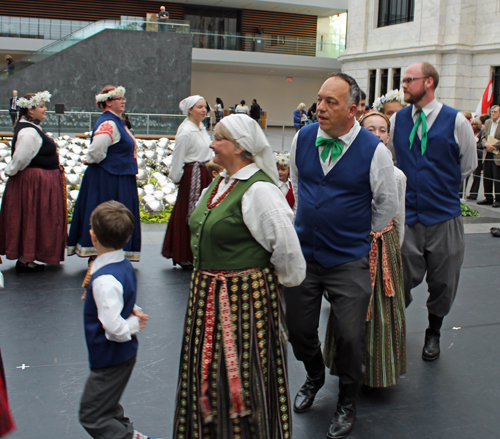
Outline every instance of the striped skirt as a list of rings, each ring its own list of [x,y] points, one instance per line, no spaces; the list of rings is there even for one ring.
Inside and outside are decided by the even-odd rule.
[[[283,304],[276,274],[272,268],[246,270],[242,272],[214,272],[194,271],[185,323],[180,365],[173,439],[190,439],[195,437],[209,439],[272,439],[291,438],[291,419],[287,373],[286,332],[284,321]]]
[[[365,374],[363,384],[372,387],[386,387],[396,384],[399,380],[399,376],[406,373],[406,335],[405,308],[401,254],[398,235],[395,227],[391,225],[381,233],[373,234],[372,249],[370,256],[370,267],[372,274],[372,282],[373,294],[367,318],[365,346]],[[330,369],[330,373],[335,374],[334,358],[335,354],[335,345],[330,314],[326,334],[324,353],[325,363]]]

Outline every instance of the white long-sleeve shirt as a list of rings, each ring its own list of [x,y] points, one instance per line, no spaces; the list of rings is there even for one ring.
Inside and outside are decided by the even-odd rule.
[[[24,122],[29,123],[34,127],[27,127],[20,130],[17,137],[16,146],[12,159],[5,169],[6,176],[13,176],[26,168],[38,153],[43,143],[43,140],[35,127],[36,125],[23,118],[20,119]]]
[[[183,167],[185,163],[199,162],[203,163],[209,161],[213,155],[209,147],[211,142],[210,138],[203,125],[197,126],[187,118],[179,127],[176,135],[175,146],[172,156],[172,163],[169,176],[175,183],[179,183],[183,174]]]
[[[280,283],[288,287],[299,285],[305,277],[306,271],[306,263],[301,250],[299,241],[293,225],[293,213],[279,188],[272,183],[264,182],[256,182],[245,192],[242,198],[242,212],[243,220],[254,239],[265,249],[272,254],[271,261],[277,272]],[[259,170],[258,166],[252,163],[241,169],[225,181],[228,175],[226,170],[222,171],[221,175],[223,179],[213,200],[214,203],[229,187],[236,180],[247,180]],[[201,198],[207,188],[202,193]]]
[[[139,317],[132,315],[125,319],[121,315],[124,303],[123,298],[123,286],[114,276],[107,274],[97,277],[92,284],[92,292],[97,309],[99,319],[105,331],[105,335],[108,340],[118,342],[125,342],[131,340],[132,336],[140,331]],[[124,253],[122,249],[106,253],[97,257],[92,266],[91,271],[92,275],[106,265],[123,261],[124,257]],[[141,310],[135,304],[134,309]]]
[[[405,232],[405,204],[406,182],[406,176],[401,170],[394,166],[394,170],[397,187],[398,195],[399,202],[396,214],[394,218],[394,224],[398,233],[401,248],[404,240]]]
[[[99,125],[95,131],[92,143],[90,144],[88,153],[85,159],[88,163],[99,163],[106,158],[108,147],[119,142],[121,138],[120,132],[115,122],[111,120],[108,120]]]
[[[394,172],[393,164],[384,144],[380,142],[376,149],[371,162],[370,171],[370,184],[372,195],[371,230],[375,232],[382,231],[390,222],[393,219],[398,207],[398,194]],[[342,153],[333,162],[329,159],[323,162],[320,155],[325,147],[318,147],[318,154],[322,169],[326,176],[335,166],[347,151],[357,136],[361,128],[356,120],[353,126],[349,132],[343,136],[339,137],[344,146]],[[296,151],[299,132],[298,131],[292,142],[290,157],[290,166],[292,186],[295,198],[295,209],[299,208],[298,203],[298,170],[296,162]],[[318,127],[317,137],[332,138]]]
[[[455,140],[459,148],[459,155],[462,180],[471,174],[477,167],[477,160],[476,143],[473,131],[470,124],[462,113],[458,111],[455,121],[454,134]],[[443,106],[443,104],[434,99],[422,109],[426,117],[427,127],[427,131],[429,132],[438,116]],[[390,140],[387,146],[392,153],[396,164],[397,159],[393,142],[397,113],[395,113],[391,118]],[[418,109],[413,105],[412,112],[412,116],[414,123],[418,117],[417,113]],[[418,128],[417,134],[421,139],[422,126],[421,123]]]

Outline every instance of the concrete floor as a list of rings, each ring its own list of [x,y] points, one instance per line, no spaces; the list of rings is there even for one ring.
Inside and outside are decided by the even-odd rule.
[[[488,234],[478,232],[466,235],[466,255],[457,299],[450,315],[445,319],[441,345],[442,357],[434,363],[423,362],[420,357],[426,323],[425,285],[414,290],[415,299],[407,313],[407,349],[408,371],[397,386],[360,396],[358,406],[358,420],[350,437],[354,439],[410,439],[419,438],[439,439],[499,438],[500,418],[496,411],[500,402],[500,381],[498,377],[500,334],[500,262],[498,256],[500,241]],[[6,288],[0,292],[0,345],[4,359],[10,401],[18,429],[11,439],[82,439],[88,437],[78,422],[77,414],[80,396],[88,373],[87,357],[82,322],[81,283],[86,270],[86,261],[73,256],[58,267],[48,267],[43,274],[16,274],[13,261],[3,261]],[[176,268],[159,254],[165,225],[143,225],[144,242],[141,262],[136,264],[139,286],[138,302],[150,316],[148,327],[141,333],[137,365],[122,401],[126,411],[138,430],[156,437],[170,438],[171,434],[182,329],[191,273]],[[336,404],[337,379],[330,375],[310,411],[293,416],[293,439],[324,439]],[[289,374],[292,399],[304,380],[303,365],[297,361],[289,350]],[[329,308],[325,302],[322,312],[322,336]]]

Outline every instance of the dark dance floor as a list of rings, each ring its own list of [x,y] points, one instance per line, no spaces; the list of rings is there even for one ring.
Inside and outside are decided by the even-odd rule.
[[[451,314],[445,319],[441,345],[441,358],[433,363],[423,362],[420,357],[426,323],[425,286],[415,290],[415,300],[407,311],[407,351],[408,371],[396,386],[359,397],[357,422],[350,439],[424,439],[463,439],[467,438],[496,439],[500,438],[500,348],[500,241],[488,234],[466,235],[467,247],[458,296]],[[81,282],[86,270],[86,261],[73,256],[60,267],[49,267],[45,273],[37,275],[16,274],[13,261],[5,261],[1,267],[5,276],[6,288],[0,292],[0,346],[4,359],[10,400],[18,429],[11,437],[15,439],[82,439],[88,437],[78,422],[77,414],[80,396],[88,371],[82,324]],[[136,368],[122,401],[126,413],[134,422],[136,428],[145,434],[170,439],[182,328],[189,285],[190,273],[171,268],[171,262],[159,256],[160,245],[143,245],[142,262],[136,265],[139,283],[138,302],[150,316],[149,326],[140,334],[140,347]],[[329,376],[311,411],[293,417],[293,439],[324,438],[336,405],[337,378]],[[292,398],[304,380],[303,366],[294,359],[290,348],[289,355],[289,373]],[[325,304],[322,315],[322,332],[329,309]]]

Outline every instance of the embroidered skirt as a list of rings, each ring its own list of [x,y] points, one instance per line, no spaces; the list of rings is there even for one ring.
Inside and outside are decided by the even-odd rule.
[[[117,175],[111,174],[99,166],[91,165],[86,169],[74,210],[68,241],[68,256],[76,254],[81,257],[96,256],[97,252],[92,243],[89,232],[90,228],[90,217],[94,209],[100,204],[107,201],[114,200],[124,204],[132,213],[135,219],[135,227],[131,237],[124,247],[125,256],[132,261],[139,261],[141,248],[141,228],[137,187],[136,175]]]
[[[7,397],[7,391],[3,366],[2,358],[0,353],[0,437],[2,437],[15,429],[15,425],[11,413]]]
[[[162,250],[162,255],[166,258],[173,259],[174,262],[193,262],[193,255],[191,249],[191,234],[188,222],[188,214],[190,207],[190,203],[194,198],[198,199],[202,190],[210,184],[212,179],[204,163],[199,165],[199,178],[197,178],[195,184],[197,188],[193,187],[192,174],[194,164],[184,164],[184,171],[180,183],[176,203],[173,209],[167,228]],[[193,198],[192,189],[198,189],[198,196]]]
[[[38,168],[27,168],[8,179],[2,201],[2,205],[0,213],[0,255],[6,255],[7,259],[15,260],[22,256],[26,262],[37,261],[49,264],[58,264],[64,260],[67,235],[67,203],[65,195],[66,182],[62,173],[59,169],[49,170]]]
[[[365,345],[365,373],[363,384],[372,387],[387,387],[398,383],[400,375],[406,374],[406,337],[405,306],[401,254],[398,235],[394,226],[390,226],[380,234],[376,234],[372,241],[372,250],[370,260],[370,268],[372,272],[372,278],[373,294],[367,318]],[[326,333],[324,353],[325,363],[330,369],[330,373],[335,374],[334,358],[335,352],[334,336],[330,320],[330,315]]]
[[[207,439],[272,439],[291,438],[291,419],[287,373],[286,330],[284,324],[283,304],[276,274],[272,268],[265,268],[234,272],[213,273],[194,270],[185,324],[180,365],[173,439],[190,439],[195,437]]]

